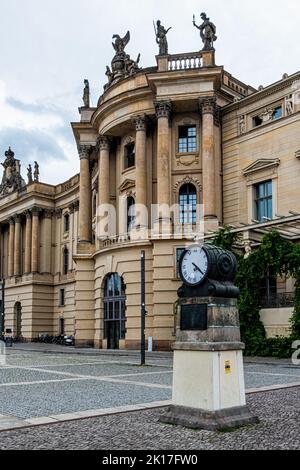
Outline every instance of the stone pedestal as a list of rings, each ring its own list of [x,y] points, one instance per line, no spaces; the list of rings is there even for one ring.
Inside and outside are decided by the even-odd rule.
[[[161,418],[162,422],[190,427],[195,429],[218,430],[224,430],[257,423],[257,418],[251,415],[246,404],[242,350],[244,346],[240,341],[239,317],[236,299],[208,298],[182,299],[181,312],[178,319],[177,340],[174,349],[173,404]],[[197,325],[197,329],[192,329],[193,325]]]

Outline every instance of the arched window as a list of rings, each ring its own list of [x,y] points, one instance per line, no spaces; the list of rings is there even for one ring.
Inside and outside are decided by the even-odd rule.
[[[119,349],[119,341],[125,339],[126,331],[126,300],[125,289],[126,287],[123,279],[117,272],[106,277],[104,284],[104,336],[107,341],[107,349]]]
[[[180,223],[184,224],[189,223],[197,223],[197,191],[194,185],[190,184],[186,184],[181,187],[179,194],[180,216]]]
[[[124,168],[127,169],[131,168],[135,166],[135,142],[131,142],[124,146],[125,153],[124,158],[125,156],[124,164]]]
[[[135,201],[133,197],[132,196],[127,198],[127,230],[128,234],[134,227],[136,222],[136,214]]]
[[[63,274],[66,275],[68,274],[69,266],[69,251],[67,247],[65,247],[63,251]]]

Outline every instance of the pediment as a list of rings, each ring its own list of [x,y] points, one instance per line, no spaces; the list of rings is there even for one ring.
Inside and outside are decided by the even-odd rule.
[[[121,185],[119,188],[120,192],[123,192],[128,191],[134,188],[135,188],[135,181],[131,179],[126,179]]]
[[[280,165],[280,160],[278,159],[258,159],[253,163],[243,170],[243,174],[246,176],[250,174],[258,171],[267,169],[272,167],[276,167]]]

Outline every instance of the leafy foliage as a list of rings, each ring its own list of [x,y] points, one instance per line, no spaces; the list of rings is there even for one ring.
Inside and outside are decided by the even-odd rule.
[[[291,345],[294,340],[300,339],[300,246],[292,243],[282,238],[278,232],[273,231],[265,236],[259,248],[251,253],[247,259],[236,254],[238,262],[238,270],[236,279],[236,283],[240,290],[239,306],[242,341],[246,344],[246,355],[255,356],[291,357]],[[267,339],[264,326],[260,319],[260,305],[259,286],[266,277],[270,271],[276,276],[286,276],[296,279],[296,286],[294,310],[291,320],[291,334],[289,338],[280,337]],[[236,240],[235,234],[230,233],[230,228],[220,229],[213,242],[218,246],[233,251]]]

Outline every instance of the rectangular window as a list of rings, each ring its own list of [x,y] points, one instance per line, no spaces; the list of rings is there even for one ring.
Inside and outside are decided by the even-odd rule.
[[[276,108],[275,107],[272,118],[274,120],[278,119],[282,117],[282,107],[280,106]]]
[[[125,157],[124,168],[127,169],[131,168],[135,166],[135,144],[133,141],[125,146]]]
[[[265,222],[273,218],[273,211],[272,188],[272,181],[268,181],[259,184],[255,186],[256,196],[256,219],[260,222]]]
[[[197,130],[196,126],[179,126],[178,131],[179,135],[178,148],[178,152],[181,153],[189,153],[196,152],[197,150]]]
[[[255,116],[253,119],[253,126],[254,128],[259,126],[262,125],[263,121],[262,120],[259,116]]]
[[[65,289],[60,289],[59,294],[59,306],[63,307],[64,305],[65,307]]]
[[[176,251],[176,278],[180,279],[179,268],[179,262],[182,254],[185,250],[185,248],[177,248]]]

